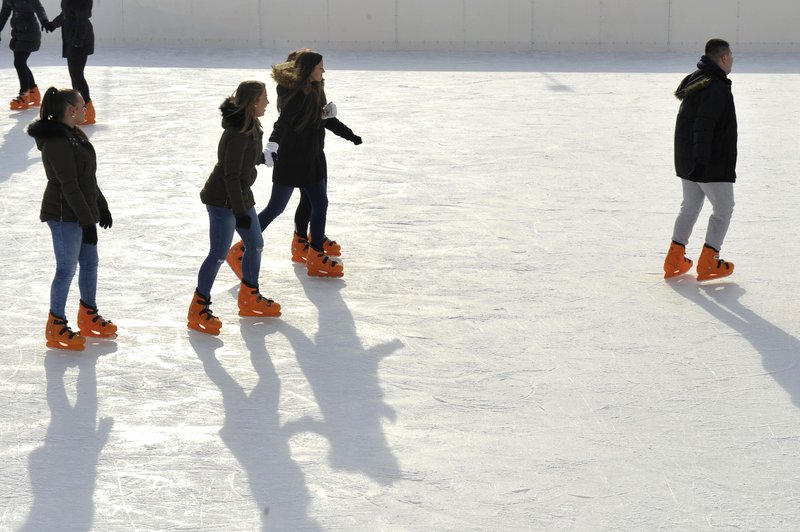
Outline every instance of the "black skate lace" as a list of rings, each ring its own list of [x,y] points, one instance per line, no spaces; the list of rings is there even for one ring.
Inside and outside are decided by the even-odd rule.
[[[66,320],[54,320],[53,323],[55,325],[61,325],[63,326],[59,332],[59,336],[63,335],[66,331],[69,335],[70,340],[71,339],[78,334],[74,332],[68,327]]]
[[[211,299],[205,300],[201,298],[197,300],[196,299],[196,303],[205,307],[198,314],[200,315],[207,314],[206,320],[209,321],[215,318],[210,308],[211,303]]]
[[[109,322],[110,321],[106,320],[100,315],[99,314],[97,309],[91,309],[87,311],[88,316],[89,315],[93,315],[92,322],[94,323],[98,321],[100,321],[101,322],[101,326],[105,327]]]
[[[323,255],[322,262],[324,264],[326,264],[329,260],[330,262],[332,267],[335,267],[338,263],[337,261],[330,259],[330,257],[326,255]]]
[[[267,298],[260,294],[259,290],[258,289],[254,289],[251,293],[255,295],[256,297],[256,301],[258,302],[262,301],[262,300],[267,302],[270,305],[274,303],[274,300]]]
[[[325,242],[331,247],[337,244],[336,241],[329,239],[326,235],[323,240],[323,242]]]

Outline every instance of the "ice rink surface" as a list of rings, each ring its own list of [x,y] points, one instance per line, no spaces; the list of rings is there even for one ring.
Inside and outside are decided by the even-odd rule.
[[[327,233],[343,245],[344,280],[311,279],[288,259],[295,201],[266,232],[261,291],[283,304],[283,317],[262,322],[237,318],[235,276],[223,266],[211,297],[225,327],[216,339],[187,330],[185,316],[208,243],[208,219],[197,194],[214,164],[221,127],[218,106],[244,78],[268,81],[267,130],[275,119],[275,91],[267,70],[288,51],[111,51],[91,56],[87,73],[99,123],[86,128],[98,153],[100,183],[114,215],[114,228],[100,232],[99,310],[121,327],[117,341],[95,341],[80,355],[46,349],[43,337],[54,261],[48,228],[37,219],[45,179],[38,151],[24,131],[36,112],[3,112],[0,118],[0,292],[2,300],[0,387],[0,531],[140,530],[246,531],[794,530],[800,515],[800,332],[797,279],[800,182],[800,56],[737,53],[732,78],[739,120],[737,204],[722,256],[737,265],[732,278],[699,284],[689,274],[665,283],[661,268],[680,200],[680,186],[672,167],[672,133],[678,103],[672,93],[699,54],[325,53],[327,95],[338,107],[340,119],[365,139],[361,147],[327,134],[330,204]],[[30,62],[40,87],[69,85],[67,70],[57,51],[41,51]],[[10,100],[18,90],[10,53],[4,47],[0,93]],[[262,166],[254,189],[259,209],[267,204],[271,178]],[[705,208],[687,252],[697,258],[710,211]],[[73,325],[78,303],[77,282],[67,304]]]

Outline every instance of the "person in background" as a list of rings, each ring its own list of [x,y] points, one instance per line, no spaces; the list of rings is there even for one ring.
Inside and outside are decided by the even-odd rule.
[[[45,25],[45,29],[49,32],[62,27],[62,55],[67,61],[72,87],[80,92],[86,104],[85,120],[83,124],[88,125],[96,123],[96,112],[90,94],[88,83],[85,77],[85,68],[88,60],[88,56],[93,54],[95,41],[93,27],[90,20],[92,15],[93,0],[61,0],[61,13],[50,23]]]
[[[202,333],[218,335],[222,326],[221,320],[212,314],[210,294],[214,281],[231,243],[234,231],[239,233],[246,245],[242,263],[243,273],[238,296],[239,316],[274,317],[280,316],[281,305],[260,295],[259,276],[263,240],[257,217],[254,198],[251,188],[257,177],[256,165],[264,163],[262,139],[263,133],[259,118],[264,115],[268,102],[265,84],[257,81],[243,81],[232,96],[226,99],[221,106],[223,132],[218,145],[218,161],[200,193],[201,201],[205,204],[209,217],[210,250],[199,271],[197,285],[188,313],[188,327]]]
[[[665,279],[688,272],[694,263],[685,256],[685,248],[706,199],[711,203],[713,211],[709,219],[704,246],[697,264],[698,281],[728,276],[734,272],[734,263],[720,259],[719,253],[729,226],[734,206],[733,184],[736,180],[737,142],[737,122],[733,95],[731,90],[732,82],[728,78],[733,66],[733,55],[728,42],[720,39],[712,39],[706,44],[705,53],[697,63],[697,70],[683,79],[675,93],[681,103],[676,122],[674,142],[675,173],[681,178],[683,200],[674,226],[672,240],[664,263]]]
[[[39,118],[28,127],[28,132],[35,140],[40,151],[47,179],[40,212],[41,221],[46,222],[51,232],[56,262],[56,272],[50,290],[50,309],[45,334],[48,347],[71,350],[83,350],[87,336],[103,338],[116,338],[117,326],[100,315],[96,303],[98,261],[96,224],[105,229],[112,228],[113,221],[106,199],[99,188],[96,176],[97,162],[94,148],[85,134],[78,126],[84,121],[85,103],[80,93],[73,89],[57,89],[50,86],[43,96]],[[67,323],[65,309],[71,282],[78,267],[80,267],[79,279],[80,301],[77,321],[80,333],[72,332]]]
[[[27,63],[32,53],[39,50],[41,45],[41,35],[40,26],[49,27],[50,23],[40,0],[2,0],[2,8],[0,8],[0,33],[4,28],[6,23],[11,17],[11,39],[9,45],[14,57],[14,66],[19,79],[20,88],[18,96],[10,101],[10,110],[23,110],[40,105],[41,95],[32,72]]]

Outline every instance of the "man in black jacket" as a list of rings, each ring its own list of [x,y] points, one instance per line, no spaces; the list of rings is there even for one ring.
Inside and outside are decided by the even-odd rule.
[[[735,265],[719,258],[719,252],[728,229],[734,205],[733,184],[736,180],[737,138],[737,124],[734,101],[728,76],[732,70],[733,58],[729,43],[720,39],[712,39],[706,44],[705,53],[698,63],[696,71],[684,78],[674,94],[681,102],[676,122],[674,144],[675,169],[683,187],[683,200],[674,227],[672,241],[664,265],[665,279],[685,273],[692,267],[692,261],[685,256],[685,247],[707,197],[714,210],[709,219],[705,243],[697,265],[698,281],[727,276],[733,272]]]

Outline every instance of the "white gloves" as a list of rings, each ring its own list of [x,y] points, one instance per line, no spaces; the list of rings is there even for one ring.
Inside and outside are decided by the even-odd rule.
[[[322,119],[325,120],[331,118],[336,117],[337,113],[337,109],[336,105],[332,102],[328,102],[323,109],[322,114]]]
[[[278,153],[279,144],[275,142],[268,142],[263,152],[265,160],[266,167],[273,167],[278,158],[277,151]]]

